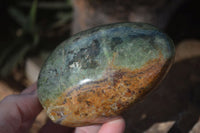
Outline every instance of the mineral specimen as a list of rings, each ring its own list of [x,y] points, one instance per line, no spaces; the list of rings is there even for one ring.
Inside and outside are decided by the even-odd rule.
[[[149,92],[157,86],[167,73],[173,61],[175,52],[173,43],[169,37],[153,26],[142,23],[118,23],[101,26],[84,31],[74,35],[57,47],[49,57],[43,66],[38,79],[38,96],[40,101],[51,120],[62,125],[73,127],[102,123],[118,116],[126,109],[142,98]]]

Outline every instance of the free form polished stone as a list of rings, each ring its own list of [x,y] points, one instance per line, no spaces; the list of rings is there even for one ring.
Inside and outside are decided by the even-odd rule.
[[[103,123],[118,116],[126,109],[136,102],[143,98],[145,95],[156,87],[164,77],[168,71],[173,61],[175,52],[173,43],[169,37],[153,26],[142,23],[118,23],[96,27],[79,33],[74,35],[56,48],[46,61],[41,70],[38,81],[38,96],[40,101],[51,120],[62,125],[73,127],[80,126],[84,126],[94,124]]]

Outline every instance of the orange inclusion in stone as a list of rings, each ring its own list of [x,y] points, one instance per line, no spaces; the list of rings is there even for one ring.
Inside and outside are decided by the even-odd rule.
[[[49,106],[49,110],[48,114],[54,121],[63,125],[72,127],[77,126],[81,126],[100,123],[106,122],[107,120],[115,117],[119,115],[126,109],[134,103],[141,99],[145,95],[150,91],[155,88],[158,83],[161,79],[166,71],[167,67],[164,66],[168,63],[160,54],[159,58],[151,60],[144,65],[139,69],[132,70],[124,68],[118,68],[114,66],[109,66],[102,79],[66,89],[66,90],[62,95],[57,98],[54,104]]]

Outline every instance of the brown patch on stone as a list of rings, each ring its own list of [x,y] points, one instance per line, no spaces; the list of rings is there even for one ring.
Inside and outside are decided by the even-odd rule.
[[[50,111],[49,115],[57,120],[58,119],[62,119],[60,124],[73,127],[74,126],[82,126],[90,124],[101,123],[106,121],[105,117],[110,118],[115,117],[121,114],[123,110],[124,110],[134,103],[136,102],[154,88],[155,88],[166,69],[165,65],[166,61],[161,55],[158,59],[155,59],[148,62],[140,69],[136,69],[133,71],[129,69],[116,68],[115,66],[111,66],[109,69],[114,69],[107,71],[111,73],[107,73],[103,76],[104,78],[97,81],[93,81],[82,85],[73,87],[68,89],[59,97],[57,99],[54,105],[58,107],[61,106],[63,114],[67,118],[63,118],[55,112],[59,111],[59,108],[55,108]],[[77,87],[81,89],[76,90]],[[79,113],[76,113],[78,109]],[[86,113],[88,115],[82,115]]]

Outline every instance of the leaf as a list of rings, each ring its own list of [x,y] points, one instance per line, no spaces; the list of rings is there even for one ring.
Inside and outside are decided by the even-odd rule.
[[[16,65],[23,61],[24,58],[27,52],[30,50],[31,46],[32,45],[27,44],[25,45],[24,46],[19,49],[21,50],[14,50],[17,48],[13,47],[9,48],[6,54],[7,54],[6,59],[5,57],[4,63],[1,64],[0,74],[3,78],[4,77],[11,73],[12,70],[15,66],[16,68]],[[18,46],[19,47],[21,45],[19,42],[14,46]]]
[[[13,69],[18,64],[23,61],[23,60],[25,56],[31,48],[35,47],[38,44],[39,40],[39,34],[38,34],[35,22],[36,22],[37,4],[37,0],[34,0],[30,9],[29,16],[27,16],[27,17],[18,10],[12,6],[9,10],[10,15],[14,18],[17,23],[22,27],[23,33],[22,35],[14,40],[13,39],[13,43],[3,51],[1,52],[0,59],[0,75],[3,76],[7,76]]]
[[[72,1],[70,0],[66,0],[66,6],[67,6],[71,7],[72,5]]]
[[[55,22],[51,27],[51,28],[55,28],[63,26],[65,24],[71,20],[72,20],[72,13],[70,12],[59,12],[59,14],[58,12],[56,16],[58,21]]]
[[[25,15],[20,11],[13,7],[10,7],[8,10],[9,13],[14,20],[22,27],[24,27],[25,24],[26,26],[27,20],[27,19]]]
[[[36,18],[37,10],[37,4],[38,4],[37,0],[34,0],[32,4],[32,6],[30,10],[29,17],[29,26],[31,27],[29,27],[31,31],[34,31]]]

